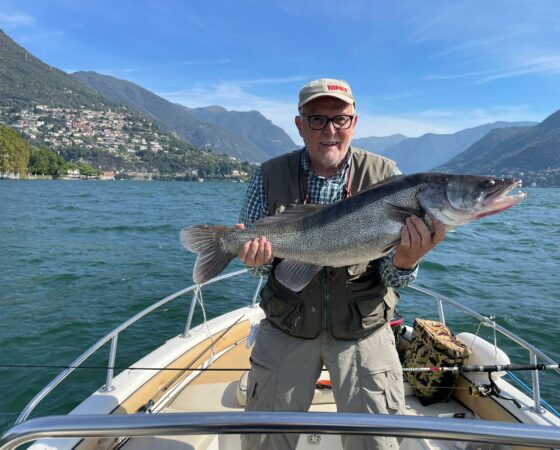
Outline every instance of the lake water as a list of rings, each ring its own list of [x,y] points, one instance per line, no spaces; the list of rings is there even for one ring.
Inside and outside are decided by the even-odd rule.
[[[236,222],[247,184],[241,183],[27,181],[0,181],[0,431],[10,426],[26,403],[61,370],[54,368],[5,368],[9,364],[48,365],[66,365],[121,322],[158,300],[191,284],[194,257],[181,248],[178,236],[182,227],[199,223],[232,224]],[[556,361],[560,360],[560,288],[560,189],[529,188],[527,200],[505,212],[468,225],[449,235],[423,262],[417,284],[458,300],[508,328],[541,349]],[[126,366],[183,329],[190,297],[177,300],[134,326],[119,338],[117,366]],[[104,383],[105,370],[77,370],[37,408],[37,414],[64,413]],[[205,295],[206,313],[211,317],[246,303],[254,288],[254,279],[248,274],[218,287],[211,287]],[[437,319],[437,309],[431,301],[403,289],[400,312],[411,322],[416,315]],[[555,408],[560,409],[560,375],[549,371],[540,373],[543,395]],[[500,346],[511,353],[513,363],[528,363],[527,351],[512,351],[510,343],[500,341]],[[476,331],[477,327],[446,308],[450,324],[461,322]],[[107,365],[107,349],[89,361],[87,365]],[[233,263],[228,270],[241,267],[239,263]],[[194,320],[203,320],[198,311]],[[488,330],[480,330],[486,336],[491,336]],[[231,292],[243,292],[232,298]]]

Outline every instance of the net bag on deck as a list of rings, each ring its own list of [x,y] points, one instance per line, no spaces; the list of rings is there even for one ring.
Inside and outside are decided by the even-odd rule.
[[[421,367],[436,367],[461,365],[471,352],[445,325],[440,322],[416,318],[414,322],[412,338],[409,346],[405,353],[404,366],[408,368]],[[459,377],[459,372],[432,372],[405,372],[405,376],[412,387],[415,394],[423,406],[438,402],[448,402]]]

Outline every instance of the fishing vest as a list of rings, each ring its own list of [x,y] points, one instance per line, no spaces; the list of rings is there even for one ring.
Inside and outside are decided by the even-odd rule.
[[[282,285],[275,277],[274,268],[281,260],[275,259],[273,263],[273,269],[265,286],[261,291],[261,300],[260,305],[269,321],[277,327],[292,336],[311,339],[316,338],[321,332],[326,330],[334,337],[340,339],[358,339],[366,337],[389,321],[393,317],[398,295],[394,289],[384,286],[381,282],[379,266],[380,260],[347,267],[324,267],[302,291],[296,293]],[[300,204],[304,202],[307,186],[307,177],[300,162],[303,149],[269,160],[261,165],[263,185],[270,214],[273,215],[294,204]],[[356,193],[373,184],[389,177],[394,173],[395,162],[357,148],[352,147],[351,177],[350,184],[351,192]]]

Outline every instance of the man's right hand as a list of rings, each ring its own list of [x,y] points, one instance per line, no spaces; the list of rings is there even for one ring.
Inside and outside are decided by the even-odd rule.
[[[245,243],[238,255],[241,261],[247,266],[251,267],[260,266],[272,262],[273,258],[271,244],[266,237],[262,236]],[[242,230],[245,229],[244,224],[236,224],[235,228]]]

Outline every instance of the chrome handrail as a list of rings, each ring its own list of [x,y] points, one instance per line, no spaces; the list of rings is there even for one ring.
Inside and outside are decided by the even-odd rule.
[[[440,299],[449,304],[480,321],[483,325],[494,328],[499,332],[530,352],[533,353],[544,361],[549,364],[556,364],[557,362],[553,360],[541,351],[540,350],[505,328],[497,324],[492,320],[487,317],[482,315],[462,304],[456,301],[422,287],[415,285],[409,285],[408,288],[425,294],[435,298],[436,300]],[[554,369],[556,372],[560,373],[560,369]]]
[[[205,283],[200,285],[196,284],[188,287],[168,296],[146,308],[118,326],[108,333],[72,362],[69,364],[69,368],[63,370],[27,404],[18,417],[15,423],[18,424],[25,421],[38,404],[57,386],[71,373],[106,343],[128,327],[147,315],[157,309],[171,301],[202,286],[207,285],[245,273],[248,269],[242,269],[237,271],[224,274],[212,279]],[[116,346],[112,351],[112,353],[116,352]],[[194,296],[192,302],[196,302]],[[110,382],[109,376],[107,381]]]
[[[42,438],[134,437],[209,434],[299,433],[385,435],[412,438],[428,438],[524,446],[560,448],[560,427],[518,423],[443,418],[377,414],[303,412],[215,412],[211,413],[196,413],[85,415],[54,416],[32,419],[11,428],[0,440],[0,450],[11,450],[25,443]]]

